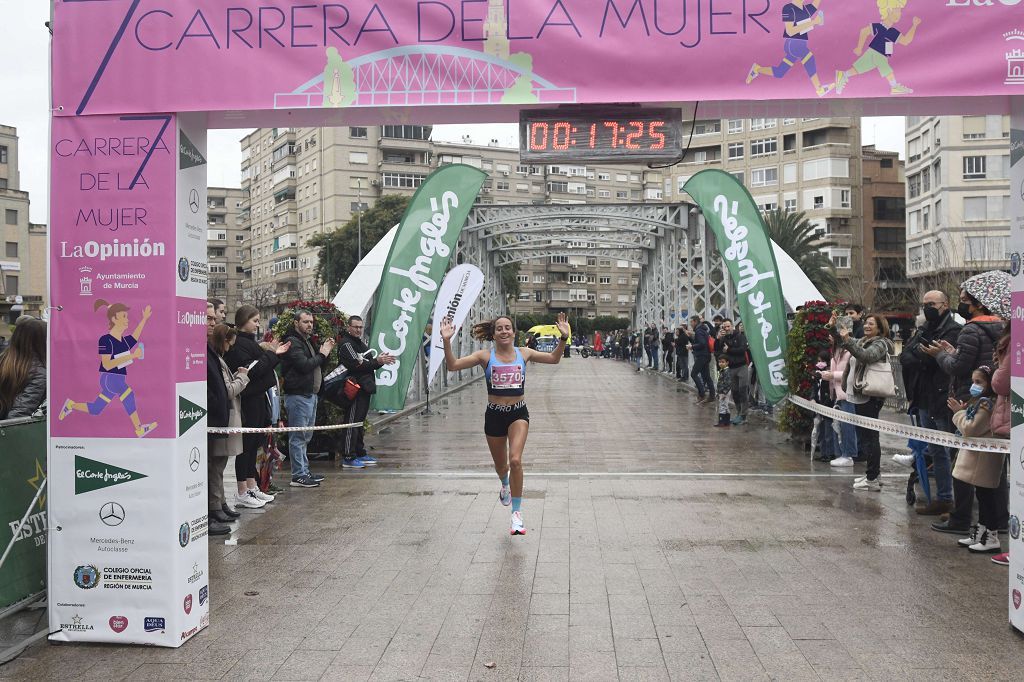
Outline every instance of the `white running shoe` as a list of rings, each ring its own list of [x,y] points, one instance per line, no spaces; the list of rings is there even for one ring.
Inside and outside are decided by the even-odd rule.
[[[503,506],[507,506],[511,505],[512,498],[510,488],[509,486],[503,484],[499,492],[499,501]]]
[[[916,457],[912,454],[896,454],[892,456],[892,461],[901,466],[908,467],[914,467],[916,462]]]
[[[525,535],[526,531],[522,519],[521,511],[514,511],[511,516],[510,535]]]
[[[275,500],[275,496],[261,491],[257,488],[251,488],[246,491],[248,495],[252,496],[261,501],[265,503],[270,503]]]
[[[830,461],[830,466],[835,467],[852,467],[854,463],[851,457],[839,457],[834,459]]]
[[[253,509],[258,509],[264,507],[267,503],[248,493],[251,492],[247,490],[246,493],[236,495],[235,502],[236,506]]]
[[[881,488],[881,484],[878,479],[872,480],[866,479],[856,481],[853,485],[853,489],[857,491],[867,491],[880,492]]]

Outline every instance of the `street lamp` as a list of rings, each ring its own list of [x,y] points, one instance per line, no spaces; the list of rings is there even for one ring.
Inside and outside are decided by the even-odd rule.
[[[362,261],[361,233],[361,216],[362,212],[361,191],[361,178],[357,180],[357,204],[358,208],[357,219],[357,264]]]

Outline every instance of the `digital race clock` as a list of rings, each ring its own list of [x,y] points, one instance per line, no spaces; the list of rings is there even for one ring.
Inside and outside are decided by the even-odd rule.
[[[682,151],[682,109],[645,109],[635,108],[604,108],[540,110],[528,110],[520,112],[520,154],[522,163],[577,162],[635,163],[678,160]]]

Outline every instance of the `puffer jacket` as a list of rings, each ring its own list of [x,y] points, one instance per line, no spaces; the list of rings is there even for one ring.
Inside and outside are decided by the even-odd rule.
[[[998,360],[998,365],[992,377],[991,386],[996,395],[996,399],[991,418],[990,426],[993,435],[997,437],[1008,438],[1010,434],[1011,422],[1011,377],[1008,349]]]
[[[851,356],[849,352],[839,346],[830,361],[830,369],[822,373],[823,378],[829,381],[830,393],[834,401],[846,400],[847,396],[842,381]]]
[[[950,391],[958,400],[967,402],[970,398],[970,387],[974,370],[984,365],[992,366],[993,362],[993,350],[1004,328],[1004,323],[1000,318],[993,316],[980,316],[972,319],[963,327],[957,339],[955,353],[942,352],[937,355],[935,359],[941,369],[951,377]]]
[[[39,362],[34,360],[31,366],[27,382],[16,396],[8,412],[4,413],[0,412],[0,419],[10,419],[22,417],[30,417],[40,406],[45,410],[47,391],[46,367]]]
[[[894,346],[890,340],[879,336],[856,339],[851,335],[844,341],[840,342],[841,347],[848,351],[852,357],[843,373],[842,385],[849,399],[852,398],[855,402],[872,398],[863,395],[854,389],[851,393],[850,388],[863,377],[868,365],[880,362],[888,362],[888,355],[894,353]],[[853,373],[854,383],[849,382],[851,373]]]

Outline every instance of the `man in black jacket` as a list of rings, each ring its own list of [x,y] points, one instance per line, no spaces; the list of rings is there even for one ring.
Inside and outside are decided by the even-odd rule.
[[[924,312],[925,322],[905,345],[900,357],[900,361],[911,409],[916,410],[920,426],[950,433],[954,431],[951,414],[947,404],[950,378],[925,349],[942,341],[955,345],[962,326],[953,319],[948,297],[942,291],[929,291],[922,297],[921,306]],[[934,444],[928,444],[928,451],[932,459],[936,485],[936,497],[929,504],[918,506],[917,513],[924,515],[937,515],[953,511],[952,449]],[[911,455],[895,455],[894,460],[901,464],[914,465],[906,459]]]
[[[314,317],[309,311],[298,309],[295,313],[294,326],[285,335],[283,342],[290,342],[290,346],[281,363],[282,371],[284,400],[290,427],[314,426],[318,396],[323,376],[322,368],[335,345],[334,339],[328,337],[316,352],[308,339],[313,333]],[[289,433],[289,457],[291,464],[291,487],[317,487],[321,484],[312,476],[308,466],[307,447],[312,435],[312,430]]]
[[[349,378],[360,387],[348,410],[346,419],[347,423],[360,423],[358,427],[346,429],[343,436],[342,445],[343,468],[359,468],[376,465],[378,461],[368,455],[363,441],[364,433],[363,423],[368,413],[371,397],[376,391],[375,371],[385,365],[393,364],[396,359],[391,354],[381,353],[375,358],[368,357],[369,348],[362,339],[364,323],[361,317],[353,315],[348,319],[348,326],[341,340],[339,350],[339,360],[349,371]]]
[[[732,418],[731,423],[736,426],[745,423],[748,406],[749,382],[749,370],[747,362],[748,343],[744,333],[733,329],[732,320],[724,319],[721,324],[715,353],[724,353],[728,361],[732,398],[737,410],[736,416]]]
[[[698,392],[697,405],[715,401],[716,392],[710,369],[711,355],[711,345],[710,326],[702,320],[701,315],[694,315],[689,318],[693,329],[687,331],[690,340],[690,344],[694,359],[691,374]]]

